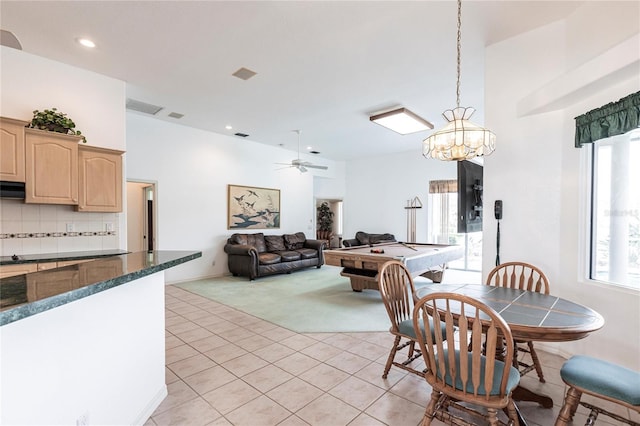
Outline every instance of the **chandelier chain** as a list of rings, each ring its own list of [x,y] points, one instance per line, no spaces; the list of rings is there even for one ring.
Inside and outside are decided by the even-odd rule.
[[[458,0],[457,3],[458,7],[457,16],[457,69],[456,92],[456,103],[457,107],[460,107],[460,86],[461,64],[461,0]]]

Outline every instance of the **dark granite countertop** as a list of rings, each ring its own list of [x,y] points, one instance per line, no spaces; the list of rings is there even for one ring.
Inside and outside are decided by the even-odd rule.
[[[104,257],[74,265],[0,279],[0,326],[34,315],[106,290],[201,257],[203,253],[196,251],[145,251]]]
[[[51,253],[40,254],[18,255],[16,259],[11,256],[0,256],[0,266],[30,263],[50,262],[61,261],[79,260],[105,257],[130,253],[124,250],[97,250],[95,251],[83,251],[73,252]]]

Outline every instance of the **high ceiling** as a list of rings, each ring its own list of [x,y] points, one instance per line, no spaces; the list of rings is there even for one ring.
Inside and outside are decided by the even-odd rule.
[[[24,51],[126,81],[128,98],[164,107],[155,118],[223,134],[246,133],[252,141],[296,150],[297,136],[290,131],[300,128],[303,147],[312,146],[322,157],[341,160],[413,150],[421,151],[421,142],[431,131],[402,136],[368,121],[371,114],[402,105],[440,127],[445,123],[440,113],[455,106],[456,48],[456,1],[450,1],[168,1],[1,1],[0,6],[0,27],[18,37]],[[483,124],[483,47],[563,18],[579,7],[582,1],[465,1],[462,5],[462,51],[461,106],[473,106],[478,110],[472,121]],[[231,75],[242,66],[258,73],[246,82]],[[75,42],[80,36],[92,39],[98,46],[91,51]],[[181,119],[167,117],[170,112],[185,114]]]

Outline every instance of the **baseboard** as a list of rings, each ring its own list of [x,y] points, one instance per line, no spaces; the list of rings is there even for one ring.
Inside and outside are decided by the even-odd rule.
[[[164,384],[161,388],[151,400],[140,413],[132,424],[133,425],[144,425],[151,416],[162,402],[167,396],[168,392],[166,384]]]

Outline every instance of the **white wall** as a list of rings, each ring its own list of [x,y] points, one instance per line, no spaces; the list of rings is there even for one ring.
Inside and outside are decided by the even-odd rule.
[[[416,240],[420,242],[427,241],[428,231],[428,197],[430,180],[457,179],[457,166],[455,162],[445,162],[423,158],[422,153],[421,138],[416,138],[416,150],[377,158],[365,158],[350,161],[347,166],[346,177],[346,195],[344,199],[344,227],[343,238],[348,239],[354,238],[356,232],[361,231],[373,233],[391,233],[400,241],[407,241],[407,201],[419,197],[424,207],[416,210]]]
[[[586,280],[588,216],[588,197],[586,149],[574,149],[574,117],[639,90],[640,84],[639,74],[615,74],[615,64],[625,70],[631,58],[640,56],[640,44],[634,49],[625,49],[620,57],[611,57],[612,48],[638,33],[640,23],[638,2],[619,3],[604,13],[599,5],[586,2],[566,21],[558,22],[488,47],[486,59],[486,125],[498,135],[496,152],[485,159],[484,178],[484,203],[490,206],[496,198],[504,200],[504,214],[501,223],[501,261],[523,260],[537,265],[543,269],[551,281],[551,293],[593,308],[605,318],[606,326],[581,341],[540,345],[563,354],[586,354],[603,358],[640,371],[640,296],[638,292]],[[483,272],[485,276],[494,265],[496,220],[485,215]],[[520,101],[533,99],[548,112],[519,116],[517,112]],[[607,54],[606,67],[585,72],[577,67],[588,61],[594,61]],[[577,89],[571,93],[555,93],[546,89],[564,81],[570,82]],[[611,79],[609,74],[616,75],[618,79]]]
[[[143,424],[166,396],[165,371],[164,271],[162,271],[30,317],[0,327],[0,425],[126,425]],[[87,420],[83,423],[75,423],[82,415]]]
[[[317,170],[301,173],[294,168],[284,169],[275,163],[290,162],[297,153],[247,140],[204,131],[161,121],[135,113],[127,113],[127,179],[157,181],[156,207],[158,240],[155,248],[162,250],[202,250],[203,256],[186,265],[166,271],[167,281],[173,282],[228,274],[227,257],[223,250],[227,238],[235,232],[263,232],[267,234],[282,234],[302,231],[310,238],[315,238],[314,175],[328,179],[339,179],[344,167],[342,163],[323,160],[329,167],[328,171]],[[269,230],[227,230],[227,188],[229,184],[281,189],[281,228]],[[336,196],[340,196],[341,184],[329,185],[336,188]],[[314,160],[310,157],[302,156],[303,160]]]
[[[85,135],[89,145],[122,150],[126,150],[125,129],[125,82],[6,47],[0,45],[0,61],[2,68],[0,75],[0,115],[30,122],[34,110],[56,108],[74,120],[77,129]],[[124,214],[75,212],[72,206],[37,205],[2,199],[0,203],[1,212],[0,233],[4,234],[65,232],[67,223],[74,223],[77,232],[96,232],[105,231],[105,223],[114,223],[116,236],[19,238],[0,239],[0,255],[25,254],[126,248],[126,231],[124,227]]]

